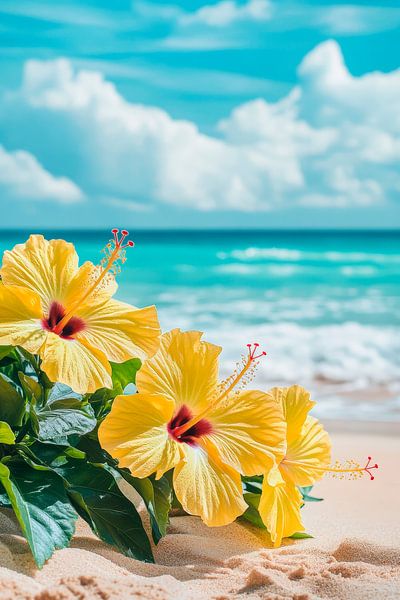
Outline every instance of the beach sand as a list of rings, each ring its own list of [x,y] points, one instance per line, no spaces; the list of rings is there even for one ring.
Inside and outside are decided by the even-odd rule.
[[[79,600],[175,599],[203,599],[226,600],[233,598],[275,600],[281,599],[304,600],[324,599],[389,600],[400,599],[400,438],[392,428],[377,434],[356,428],[354,432],[339,433],[341,427],[336,423],[332,434],[335,457],[362,460],[369,454],[381,465],[374,482],[366,478],[354,481],[326,478],[314,488],[315,495],[325,497],[324,502],[307,504],[304,510],[304,520],[308,532],[316,537],[312,539],[288,541],[279,549],[271,548],[267,534],[240,522],[221,528],[209,529],[196,518],[185,516],[172,517],[168,536],[161,541],[155,552],[156,564],[145,564],[122,556],[95,538],[84,522],[79,522],[71,548],[58,551],[42,570],[37,570],[10,511],[2,510],[0,516],[0,600]]]

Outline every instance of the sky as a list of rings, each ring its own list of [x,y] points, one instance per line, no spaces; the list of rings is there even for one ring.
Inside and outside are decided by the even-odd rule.
[[[59,0],[0,0],[0,190],[1,228],[25,229],[106,228],[113,226],[145,228],[400,228],[400,5],[398,0],[361,1],[289,0],[151,1]]]

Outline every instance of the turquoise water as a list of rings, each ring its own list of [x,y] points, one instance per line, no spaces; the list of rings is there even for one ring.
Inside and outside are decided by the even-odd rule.
[[[229,373],[247,342],[259,341],[268,352],[268,358],[260,368],[257,376],[259,385],[289,384],[297,381],[311,388],[321,401],[318,410],[324,416],[338,418],[349,416],[358,419],[400,419],[400,233],[240,232],[135,232],[136,248],[129,250],[128,259],[119,278],[119,298],[140,306],[156,303],[164,330],[174,327],[202,329],[209,340],[223,345],[222,370]],[[63,237],[75,243],[82,260],[98,261],[101,249],[108,237],[107,232],[49,232],[46,237]],[[3,233],[0,237],[0,250],[26,240],[27,233]]]

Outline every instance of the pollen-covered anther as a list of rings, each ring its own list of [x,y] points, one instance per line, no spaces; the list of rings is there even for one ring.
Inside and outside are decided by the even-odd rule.
[[[134,246],[134,242],[131,240],[125,241],[129,233],[127,230],[123,229],[120,236],[119,233],[119,229],[115,228],[111,230],[114,238],[110,240],[103,249],[101,253],[105,254],[101,260],[101,265],[104,270],[109,272],[116,276],[120,271],[120,264],[124,264],[126,261],[126,248],[130,248]]]
[[[368,461],[363,468],[361,464],[351,459],[344,462],[336,461],[333,466],[323,469],[326,473],[330,474],[334,478],[355,480],[363,477],[364,473],[368,474],[371,480],[374,480],[374,475],[372,475],[371,471],[378,468],[378,464],[371,464],[371,457],[368,457]]]

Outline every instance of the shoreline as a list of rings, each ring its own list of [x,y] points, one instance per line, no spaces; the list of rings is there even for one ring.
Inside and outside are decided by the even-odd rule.
[[[382,435],[396,438],[400,438],[400,421],[364,421],[328,419],[321,418],[320,420],[326,430],[332,435],[343,434],[352,434],[361,436],[367,434],[380,436]]]

